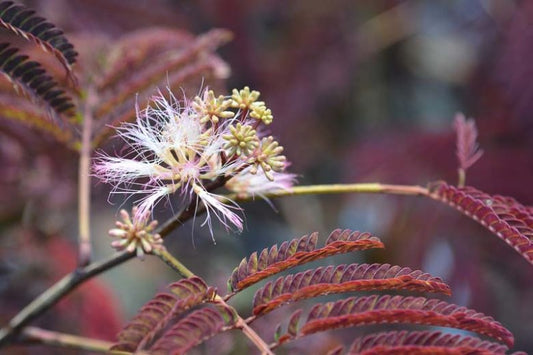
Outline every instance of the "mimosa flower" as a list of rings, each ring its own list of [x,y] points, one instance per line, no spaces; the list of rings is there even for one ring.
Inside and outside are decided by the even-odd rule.
[[[137,122],[123,125],[118,131],[118,135],[125,140],[134,153],[132,158],[122,158],[100,155],[94,167],[95,174],[105,182],[112,183],[115,187],[113,193],[120,193],[144,196],[138,200],[137,214],[139,219],[150,214],[155,204],[164,197],[177,192],[186,204],[193,198],[200,199],[208,211],[212,211],[227,227],[234,225],[238,230],[242,230],[242,218],[234,212],[239,209],[232,201],[221,202],[217,195],[209,193],[204,187],[205,183],[235,171],[244,162],[236,160],[222,162],[221,158],[226,142],[222,136],[229,133],[228,124],[220,125],[216,131],[200,121],[205,114],[196,112],[192,106],[181,107],[173,96],[169,101],[161,95],[154,100],[155,108],[149,106],[143,111],[137,111]]]
[[[267,200],[266,194],[272,192],[281,190],[290,191],[296,180],[296,175],[294,174],[281,172],[282,173],[274,172],[272,174],[272,180],[268,179],[265,175],[251,173],[250,169],[248,169],[235,176],[228,181],[225,186],[231,191],[236,193],[238,197],[243,197],[249,195],[255,196],[256,195]]]
[[[217,96],[209,90],[191,100],[180,102],[169,92],[169,100],[160,92],[144,110],[137,109],[137,117],[135,123],[126,123],[117,130],[117,135],[125,141],[131,153],[125,157],[114,157],[100,153],[94,165],[95,175],[105,182],[113,185],[112,193],[140,197],[134,202],[136,206],[133,219],[137,221],[148,220],[156,204],[162,199],[177,195],[181,208],[194,203],[198,206],[203,205],[206,211],[206,219],[202,226],[207,224],[212,234],[212,217],[219,219],[224,226],[242,231],[243,219],[238,213],[241,209],[235,202],[221,195],[215,194],[212,190],[230,181],[227,187],[238,193],[262,194],[277,189],[286,189],[293,185],[294,175],[283,173],[287,165],[286,157],[280,153],[284,150],[272,136],[264,137],[257,128],[259,124],[269,124],[272,120],[271,113],[262,102],[256,101],[260,94],[246,87],[241,91],[234,90],[231,97]],[[124,232],[114,231],[119,234]]]

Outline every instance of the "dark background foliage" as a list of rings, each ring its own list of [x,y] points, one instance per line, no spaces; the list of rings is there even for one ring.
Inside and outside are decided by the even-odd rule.
[[[218,52],[232,68],[227,89],[247,85],[259,91],[275,115],[272,132],[285,147],[293,172],[300,174],[299,183],[370,182],[421,184],[440,179],[456,182],[455,138],[450,125],[457,110],[476,118],[484,155],[467,175],[467,183],[491,194],[511,195],[527,206],[533,203],[533,140],[532,109],[533,3],[526,1],[458,1],[448,2],[331,0],[325,5],[323,1],[188,1],[52,0],[23,2],[69,33],[85,33],[84,39],[75,42],[81,54],[89,48],[91,37],[117,38],[132,31],[150,26],[168,26],[199,34],[216,27],[230,29],[235,38]],[[533,350],[533,285],[533,272],[527,263],[501,241],[471,220],[433,201],[389,196],[351,195],[289,198],[275,203],[279,215],[262,201],[246,207],[247,229],[238,237],[218,230],[215,246],[206,231],[188,224],[168,240],[170,249],[197,273],[222,288],[231,271],[246,253],[315,230],[325,233],[336,227],[371,231],[382,238],[388,248],[383,252],[366,254],[367,261],[392,263],[419,268],[445,279],[455,292],[450,300],[493,316],[514,332],[519,350]],[[0,283],[3,301],[22,295],[12,302],[2,302],[0,317],[2,322],[67,270],[64,266],[32,272],[33,268],[72,257],[71,239],[57,236],[75,235],[75,159],[26,129],[2,121],[0,219],[2,254],[16,251],[20,257],[3,259]],[[121,313],[127,318],[160,287],[168,283],[173,275],[150,259],[144,262],[132,261],[105,276],[109,286],[106,307],[115,307],[118,313],[109,319],[91,317],[89,327],[108,327],[108,334],[98,335],[112,339]],[[94,236],[98,256],[110,253],[106,233],[121,202],[109,207],[106,202],[107,186],[97,185],[94,192]],[[80,334],[93,335],[80,319],[65,320],[66,308],[56,307],[45,322],[55,322],[54,330],[72,330],[68,322],[78,322]],[[14,135],[24,142],[22,146],[7,138]],[[28,242],[34,252],[19,250]],[[24,229],[16,226],[24,219]],[[30,226],[40,233],[26,231]]]

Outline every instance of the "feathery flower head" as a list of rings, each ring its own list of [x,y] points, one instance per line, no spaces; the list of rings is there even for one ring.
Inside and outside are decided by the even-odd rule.
[[[132,212],[132,218],[126,210],[122,209],[120,213],[123,222],[117,221],[116,224],[116,228],[109,230],[109,235],[120,239],[112,242],[111,246],[119,251],[126,250],[131,253],[136,252],[137,256],[142,259],[145,253],[149,254],[160,249],[164,248],[162,239],[160,235],[152,233],[157,226],[158,222],[154,220],[149,223],[147,218],[139,218],[137,213],[137,207],[133,207]]]
[[[117,130],[119,136],[125,140],[131,151],[128,157],[113,157],[100,153],[94,165],[95,175],[105,182],[115,185],[112,193],[141,197],[134,202],[137,206],[134,218],[139,221],[148,219],[157,203],[162,199],[174,194],[179,196],[179,204],[184,207],[193,202],[204,205],[207,216],[203,225],[207,224],[211,230],[211,216],[217,217],[227,229],[233,227],[242,231],[243,219],[237,214],[241,209],[235,202],[212,192],[233,178],[240,175],[240,179],[251,178],[252,174],[260,174],[276,185],[276,178],[281,179],[279,184],[285,185],[290,180],[277,173],[282,173],[287,165],[285,156],[281,155],[283,149],[273,137],[262,138],[256,128],[263,120],[251,118],[250,110],[239,111],[242,104],[249,108],[260,94],[246,87],[241,91],[233,90],[232,99],[222,96],[216,97],[213,91],[207,90],[192,101],[180,102],[168,91],[168,99],[161,93],[153,99],[152,106],[148,105],[143,111],[137,109],[136,123],[127,123]],[[240,103],[236,113],[231,111],[234,101]],[[247,185],[240,182],[241,190]]]
[[[253,196],[257,195],[265,199],[268,193],[281,190],[290,191],[296,180],[296,175],[294,174],[282,172],[271,172],[272,180],[268,179],[264,174],[253,174],[249,168],[230,179],[225,186],[231,191],[237,194],[238,197],[246,197],[248,194]]]

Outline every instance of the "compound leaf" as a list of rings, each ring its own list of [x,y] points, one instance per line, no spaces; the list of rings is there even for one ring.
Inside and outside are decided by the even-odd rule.
[[[438,200],[444,201],[464,214],[481,224],[499,237],[512,247],[531,264],[533,264],[533,208],[522,205],[513,198],[497,195],[492,196],[488,194],[471,187],[455,187],[439,181],[431,190],[431,197]]]
[[[505,354],[508,349],[505,345],[488,341],[485,341],[475,337],[456,334],[443,333],[439,331],[391,331],[387,332],[375,333],[354,340],[348,352],[350,354],[371,354],[404,353],[434,354],[451,353],[455,354],[476,353]]]
[[[8,43],[0,43],[0,69],[7,79],[11,81],[16,90],[39,104],[45,105],[57,125],[65,125],[65,121],[61,120],[61,113],[71,117],[75,112],[74,105],[70,97],[67,96],[63,90],[58,88],[58,84],[49,76],[41,65],[34,61],[28,60],[28,56],[24,55],[18,54],[18,49],[13,47]]]
[[[124,328],[118,335],[118,342],[110,349],[120,351],[136,351],[147,347],[156,337],[161,332],[165,329],[169,323],[175,320],[188,310],[193,307],[213,299],[215,291],[212,287],[208,287],[202,279],[197,276],[181,280],[167,286],[171,293],[166,293],[158,294],[141,308],[139,312]]]
[[[419,270],[413,270],[407,267],[393,266],[386,264],[353,264],[345,265],[322,267],[279,278],[275,281],[269,282],[255,292],[253,310],[254,315],[268,313],[284,304],[323,295],[355,291],[386,290],[408,290],[412,291],[442,293],[447,295],[451,294],[450,288],[439,278],[430,275]]]
[[[35,11],[28,9],[24,6],[16,4],[11,1],[2,1],[0,4],[0,25],[20,36],[35,43],[45,51],[52,53],[66,70],[69,77],[73,83],[77,83],[71,65],[76,62],[77,53],[74,49],[73,45],[68,41],[61,30],[41,17],[35,15]]]
[[[218,305],[214,308],[203,308],[194,311],[183,318],[171,328],[163,334],[161,338],[155,342],[151,350],[154,353],[171,354],[182,354],[197,345],[198,345],[217,334],[233,326],[237,322],[237,318],[233,311],[229,308]]]
[[[357,250],[363,250],[373,248],[384,248],[383,243],[377,238],[368,233],[364,233],[337,229],[330,234],[324,247],[316,249],[318,234],[316,233],[286,242],[282,243],[280,247],[275,245],[269,250],[265,249],[258,255],[255,251],[248,259],[244,258],[239,265],[233,272],[228,284],[231,291],[239,291],[268,277],[276,274],[284,270],[316,260],[335,255]]]
[[[392,323],[401,323],[420,324],[452,327],[478,333],[494,339],[512,347],[515,340],[509,331],[493,318],[466,308],[435,299],[429,299],[422,297],[412,297],[383,295],[383,296],[372,295],[364,297],[353,297],[338,301],[315,305],[309,313],[306,321],[300,330],[300,335],[307,335],[326,330],[370,324]]]

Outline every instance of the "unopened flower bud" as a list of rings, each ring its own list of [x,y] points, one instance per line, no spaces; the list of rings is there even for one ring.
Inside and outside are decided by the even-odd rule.
[[[254,90],[250,92],[250,87],[246,86],[241,90],[233,89],[231,99],[231,107],[242,109],[250,108],[253,103],[259,98],[260,92]]]

